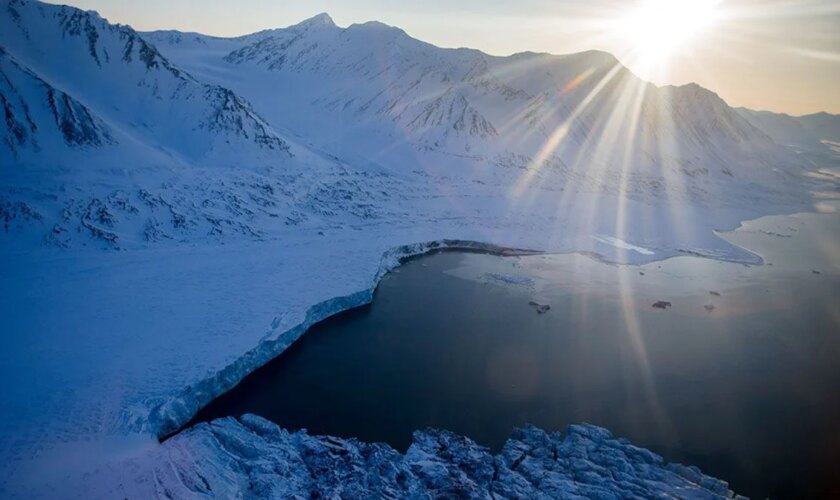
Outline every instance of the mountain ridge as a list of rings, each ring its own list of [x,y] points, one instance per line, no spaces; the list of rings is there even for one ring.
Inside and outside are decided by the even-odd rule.
[[[9,87],[2,95],[8,118],[1,129],[0,159],[7,170],[0,191],[10,242],[42,240],[62,247],[90,243],[122,248],[210,237],[267,238],[286,228],[332,221],[377,219],[397,211],[386,201],[397,193],[414,192],[418,213],[435,212],[424,204],[447,182],[463,196],[472,196],[473,186],[490,185],[495,197],[523,185],[539,198],[561,195],[571,199],[593,193],[651,202],[680,199],[692,204],[731,203],[747,186],[755,199],[781,198],[802,207],[805,190],[780,188],[801,175],[802,160],[728,105],[715,93],[695,84],[659,87],[639,79],[608,52],[588,51],[565,55],[522,53],[501,58],[473,49],[442,49],[412,37],[399,28],[372,21],[338,28],[326,12],[290,26],[229,38],[166,30],[140,34],[128,26],[111,24],[95,13],[27,0],[3,0],[0,4],[10,14],[0,21],[0,46],[34,76],[68,96],[70,125],[100,131],[85,148],[43,135],[57,122],[46,110],[37,118],[42,125],[27,129],[24,108],[49,110],[49,100],[42,96],[26,102]],[[90,223],[89,206],[110,213],[96,228]],[[345,196],[348,203],[330,198],[328,194]]]
[[[67,7],[16,0],[5,1],[6,11],[11,13],[2,24],[4,48],[41,79],[71,96],[108,121],[123,123],[125,129],[134,128],[133,133],[147,135],[152,127],[169,128],[163,133],[153,134],[155,141],[167,142],[166,147],[182,154],[197,155],[204,148],[213,148],[212,143],[190,148],[194,151],[186,151],[184,145],[198,142],[195,134],[184,134],[189,141],[167,141],[166,136],[174,133],[176,128],[166,126],[172,114],[184,115],[197,114],[197,123],[192,124],[193,129],[205,127],[242,137],[253,136],[258,144],[273,149],[288,149],[281,138],[267,128],[264,122],[246,102],[233,95],[229,90],[201,82],[173,64],[130,27],[110,24],[96,13]],[[145,129],[130,124],[140,120],[147,123]],[[65,52],[60,58],[53,53],[59,46]],[[38,36],[30,36],[29,31],[39,26]],[[97,73],[102,73],[102,77],[90,78]]]

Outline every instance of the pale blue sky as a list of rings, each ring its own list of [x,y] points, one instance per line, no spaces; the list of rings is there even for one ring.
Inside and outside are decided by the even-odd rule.
[[[226,36],[238,35],[293,24],[321,12],[328,12],[340,27],[373,19],[400,27],[415,37],[443,47],[473,47],[492,54],[505,55],[526,50],[562,53],[601,48],[615,54],[636,72],[658,84],[696,82],[717,92],[732,105],[800,114],[824,110],[840,114],[840,0],[724,0],[719,7],[726,17],[672,54],[667,67],[652,74],[627,55],[630,40],[614,31],[614,22],[633,8],[634,0],[520,0],[516,2],[497,0],[407,0],[399,2],[383,0],[317,0],[289,2],[270,0],[143,0],[70,0],[63,2],[85,9],[94,9],[113,22],[129,24],[139,30],[174,29]]]

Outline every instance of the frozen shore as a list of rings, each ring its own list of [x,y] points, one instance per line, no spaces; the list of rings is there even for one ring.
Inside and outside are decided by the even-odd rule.
[[[272,332],[261,339],[258,345],[215,374],[199,382],[153,409],[148,419],[148,429],[157,436],[165,436],[176,431],[185,424],[204,406],[218,396],[229,390],[246,376],[283,352],[314,324],[341,312],[370,303],[380,279],[405,260],[431,252],[444,250],[477,251],[498,255],[523,255],[540,253],[533,250],[504,247],[475,241],[445,239],[437,241],[399,246],[386,251],[369,287],[347,295],[330,298],[308,307],[303,313],[303,320],[288,329],[277,331],[283,320],[272,321]]]
[[[698,469],[665,462],[660,456],[614,437],[605,429],[587,425],[571,425],[564,436],[529,426],[515,431],[498,454],[451,432],[429,429],[415,432],[412,446],[403,454],[382,443],[365,443],[358,440],[309,435],[304,431],[291,433],[260,417],[245,415],[239,419],[227,418],[199,425],[172,438],[141,460],[128,461],[112,474],[93,478],[96,493],[112,497],[229,498],[645,498],[725,499],[735,497],[726,482],[702,474]]]
[[[286,348],[313,323],[335,313],[370,301],[378,280],[403,258],[444,247],[475,249],[500,253],[516,247],[556,252],[575,251],[574,245],[543,229],[509,227],[501,224],[492,229],[490,224],[435,226],[426,225],[333,232],[327,237],[315,233],[280,242],[266,242],[183,246],[125,252],[43,250],[27,253],[7,253],[0,266],[7,286],[0,287],[0,312],[11,335],[2,336],[0,373],[7,382],[2,405],[17,411],[3,413],[0,453],[7,465],[0,480],[0,492],[7,496],[27,496],[38,491],[45,497],[127,454],[146,453],[152,439],[178,429],[202,406]],[[662,252],[653,257],[618,252],[601,258],[641,263],[677,254]],[[750,255],[720,240],[735,261]],[[437,243],[406,243],[417,240]]]

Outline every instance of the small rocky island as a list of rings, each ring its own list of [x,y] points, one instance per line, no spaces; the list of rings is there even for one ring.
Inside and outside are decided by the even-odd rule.
[[[547,312],[551,309],[551,306],[546,304],[541,304],[534,301],[530,301],[529,304],[530,306],[534,307],[538,314],[543,314]]]

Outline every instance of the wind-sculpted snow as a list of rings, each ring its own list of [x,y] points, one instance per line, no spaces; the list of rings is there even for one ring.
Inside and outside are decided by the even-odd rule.
[[[538,499],[577,498],[640,498],[724,499],[734,497],[726,482],[702,474],[698,469],[665,462],[660,456],[611,435],[607,430],[589,425],[570,425],[565,434],[549,433],[532,426],[516,429],[497,455],[465,437],[434,429],[415,432],[410,448],[403,454],[385,444],[323,436],[312,436],[303,431],[291,433],[260,417],[245,414],[239,420],[231,417],[197,425],[165,442],[153,455],[134,465],[133,481],[113,488],[111,496],[183,498],[526,498]],[[106,481],[117,482],[119,477],[106,477]]]

